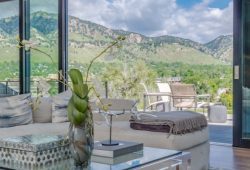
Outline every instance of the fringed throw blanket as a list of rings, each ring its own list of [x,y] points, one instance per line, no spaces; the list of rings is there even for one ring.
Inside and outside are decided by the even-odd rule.
[[[207,121],[205,116],[201,114],[195,112],[187,111],[173,111],[171,112],[153,112],[144,114],[140,114],[139,118],[135,117],[137,116],[132,116],[130,122],[130,127],[137,130],[146,130],[150,131],[163,132],[175,134],[183,134],[192,132],[203,129],[203,128],[207,126]]]

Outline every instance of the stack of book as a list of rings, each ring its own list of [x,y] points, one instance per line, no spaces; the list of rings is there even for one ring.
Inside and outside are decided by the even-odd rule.
[[[119,145],[109,146],[104,146],[100,143],[102,142],[97,141],[94,145],[94,149],[92,155],[92,161],[100,163],[111,164],[116,164],[128,161],[134,159],[139,158],[143,156],[143,144],[141,143],[132,142],[124,141],[118,141],[119,143]]]

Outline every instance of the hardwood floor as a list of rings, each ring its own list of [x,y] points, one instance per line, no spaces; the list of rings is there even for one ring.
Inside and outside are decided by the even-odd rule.
[[[210,146],[210,167],[217,168],[219,168],[219,170],[250,170],[250,149],[234,148],[231,146],[229,145],[227,146],[212,144]]]

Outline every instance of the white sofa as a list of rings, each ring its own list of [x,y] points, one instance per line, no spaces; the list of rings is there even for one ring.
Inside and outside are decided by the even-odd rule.
[[[131,141],[140,142],[144,143],[144,146],[156,147],[163,148],[187,151],[191,152],[192,157],[192,161],[191,165],[193,170],[202,170],[208,169],[209,152],[208,133],[208,128],[204,128],[203,130],[183,135],[168,135],[167,133],[155,132],[136,130],[131,129],[129,122],[130,115],[121,115],[118,117],[114,117],[113,126],[113,138],[115,139]],[[31,124],[12,127],[6,128],[0,128],[0,138],[15,136],[29,135],[34,134],[56,134],[67,135],[68,128],[69,124],[68,122],[60,123],[51,123],[52,117],[51,103],[50,98],[43,98],[38,110],[33,113],[33,123]],[[97,113],[94,113],[95,126],[94,135],[95,140],[104,140],[108,138],[109,132],[109,128],[106,124],[103,117]]]

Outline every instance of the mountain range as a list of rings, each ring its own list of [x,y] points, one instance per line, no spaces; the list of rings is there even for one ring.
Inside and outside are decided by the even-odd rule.
[[[222,35],[211,41],[204,44],[187,39],[167,35],[155,37],[149,37],[138,33],[107,28],[101,25],[88,21],[82,20],[76,17],[69,16],[68,31],[69,29],[69,50],[72,61],[83,60],[84,55],[92,56],[109,43],[117,36],[122,35],[126,37],[126,40],[120,53],[127,58],[132,60],[141,59],[149,61],[172,62],[184,62],[190,64],[232,64],[232,59],[233,39],[232,35]],[[58,27],[57,19],[57,15],[39,11],[31,14],[31,38],[39,41],[45,47],[50,48],[57,43],[57,31]],[[12,16],[12,17],[0,19],[0,46],[3,47],[16,45],[15,39],[18,34],[18,16]],[[106,61],[111,58],[106,57]]]

